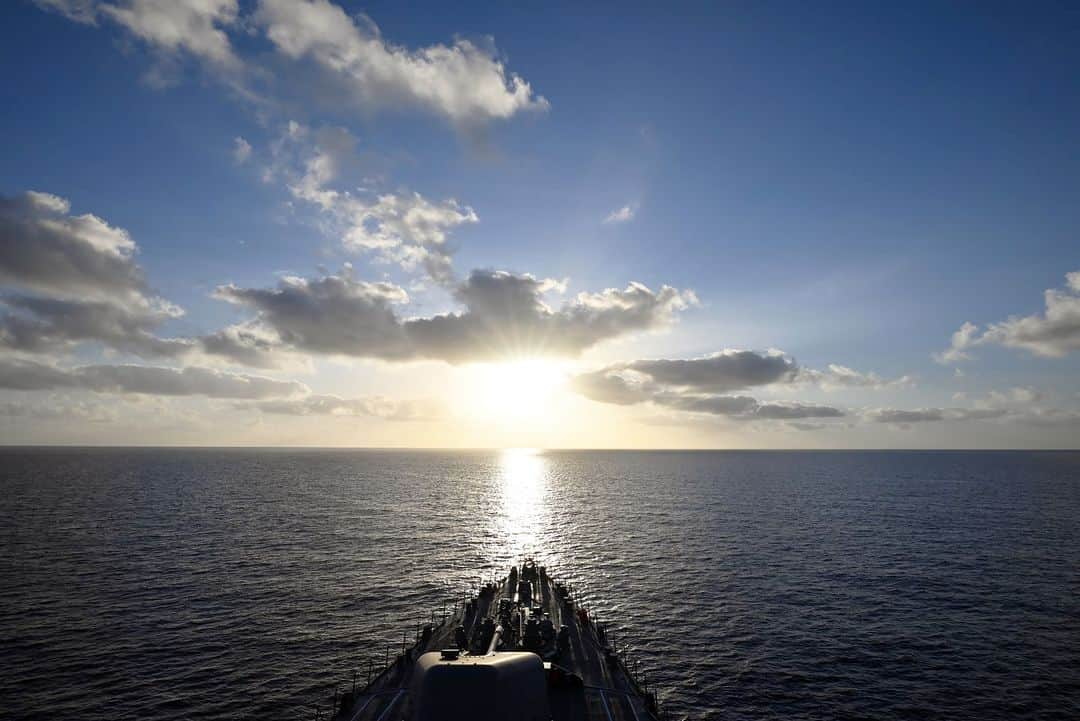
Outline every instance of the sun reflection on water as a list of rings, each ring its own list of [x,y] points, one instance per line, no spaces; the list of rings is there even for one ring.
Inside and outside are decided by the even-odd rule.
[[[544,528],[547,520],[548,463],[542,452],[532,449],[508,449],[502,453],[499,462],[501,481],[502,500],[498,521],[498,534],[501,540],[495,551],[499,564],[514,563],[527,556],[540,558],[544,556],[542,544]]]

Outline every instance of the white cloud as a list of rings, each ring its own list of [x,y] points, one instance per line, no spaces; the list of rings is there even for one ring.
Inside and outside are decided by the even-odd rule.
[[[286,97],[299,92],[303,103],[342,104],[367,114],[374,110],[413,108],[444,117],[460,129],[473,129],[527,110],[546,110],[548,101],[534,93],[528,81],[507,70],[489,38],[479,44],[459,37],[451,45],[437,44],[412,50],[385,40],[375,23],[365,16],[350,17],[341,7],[326,0],[259,0],[252,15],[241,16],[239,0],[33,0],[38,7],[90,26],[104,19],[123,28],[154,52],[154,64],[143,76],[152,86],[167,86],[178,80],[182,55],[194,57],[209,67],[216,79],[263,110],[287,103]],[[277,62],[267,62],[263,54],[238,55],[229,33],[247,33],[263,35],[276,50]],[[280,59],[295,63],[310,60],[323,77],[312,79],[308,73],[302,83],[291,83],[289,71],[280,72]]]
[[[233,160],[238,166],[248,161],[252,153],[252,147],[249,142],[240,136],[234,138],[232,154]]]
[[[1044,397],[1042,393],[1033,388],[1027,387],[1015,387],[1002,391],[992,390],[987,394],[987,404],[999,405],[1016,404],[1022,405],[1035,403],[1041,401]]]
[[[1074,293],[1080,294],[1080,271],[1074,271],[1066,274],[1067,287]]]
[[[234,53],[225,29],[237,24],[239,9],[237,0],[123,0],[115,4],[100,4],[99,12],[123,27],[155,49],[167,53],[187,52],[196,57],[221,67],[236,68],[241,63]]]
[[[344,247],[352,251],[375,250],[383,259],[397,263],[409,271],[421,266],[437,282],[445,284],[453,281],[451,252],[447,245],[448,232],[457,226],[479,222],[474,209],[450,199],[437,203],[432,203],[418,193],[383,193],[371,201],[346,195],[339,211],[348,219],[349,227],[343,238]]]
[[[354,193],[330,187],[345,167],[355,163],[356,139],[344,128],[323,128],[314,133],[298,123],[291,122],[286,133],[274,145],[279,161],[270,174],[293,175],[286,158],[289,148],[302,156],[303,173],[294,175],[287,185],[293,196],[317,206],[329,220],[329,231],[337,236],[345,249],[354,252],[374,252],[379,261],[398,264],[409,272],[421,268],[440,285],[451,285],[454,281],[452,262],[453,249],[448,245],[449,233],[457,227],[478,222],[478,216],[472,208],[453,199],[433,202],[415,192],[405,191],[376,193],[368,191]]]
[[[978,326],[966,321],[959,329],[952,334],[949,348],[944,351],[933,356],[936,361],[943,364],[953,363],[971,359],[968,349],[978,341]]]
[[[633,219],[636,214],[636,206],[626,205],[613,211],[607,215],[603,222],[606,224],[614,224],[627,222]]]
[[[878,389],[909,386],[914,383],[914,378],[908,374],[897,378],[887,379],[873,372],[866,373],[838,364],[829,364],[824,371],[806,368],[800,368],[794,380],[795,383],[805,383],[817,385],[824,390],[836,390],[853,388]]]
[[[43,10],[61,15],[69,20],[82,24],[96,25],[97,19],[97,0],[33,0],[34,4]]]
[[[510,117],[523,110],[546,109],[546,99],[535,95],[529,83],[514,73],[510,73],[495,55],[467,40],[457,39],[452,46],[438,44],[412,51],[388,42],[370,19],[360,15],[357,23],[340,7],[326,0],[260,0],[253,19],[281,54],[291,59],[311,58],[345,89],[349,103],[366,110],[399,107],[418,107],[443,116],[459,127],[468,127]]]
[[[996,345],[1023,349],[1037,356],[1058,358],[1080,349],[1080,271],[1066,273],[1066,287],[1062,289],[1049,289],[1044,292],[1045,311],[1042,315],[1014,316],[1000,322],[988,324],[982,331],[974,324],[967,322],[952,336],[950,347],[934,357],[941,362],[951,362],[970,359],[969,348],[982,345]]]

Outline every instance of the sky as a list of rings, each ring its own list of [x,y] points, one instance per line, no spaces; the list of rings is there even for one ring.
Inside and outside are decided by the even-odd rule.
[[[712,3],[620,8],[578,3],[539,6],[303,0],[20,0],[0,6],[0,444],[653,448],[1079,448],[1080,437],[1080,6],[1068,3]]]

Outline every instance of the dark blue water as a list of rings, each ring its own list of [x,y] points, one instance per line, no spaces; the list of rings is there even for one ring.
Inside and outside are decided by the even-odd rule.
[[[550,453],[208,450],[8,450],[0,451],[0,716],[5,718],[160,719],[264,717],[302,720],[356,669],[401,640],[401,632],[526,553],[540,557],[559,575],[588,589],[588,600],[661,688],[664,706],[677,718],[776,719],[1080,719],[1080,453],[803,453],[562,452]]]

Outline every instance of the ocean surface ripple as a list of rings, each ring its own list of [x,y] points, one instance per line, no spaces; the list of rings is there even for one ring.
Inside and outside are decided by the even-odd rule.
[[[401,644],[401,635],[525,555],[536,556],[559,577],[574,583],[661,692],[662,705],[677,719],[1080,719],[1080,452],[459,452],[30,448],[0,450],[0,700],[3,718],[310,719],[316,706],[327,708],[333,688]]]

